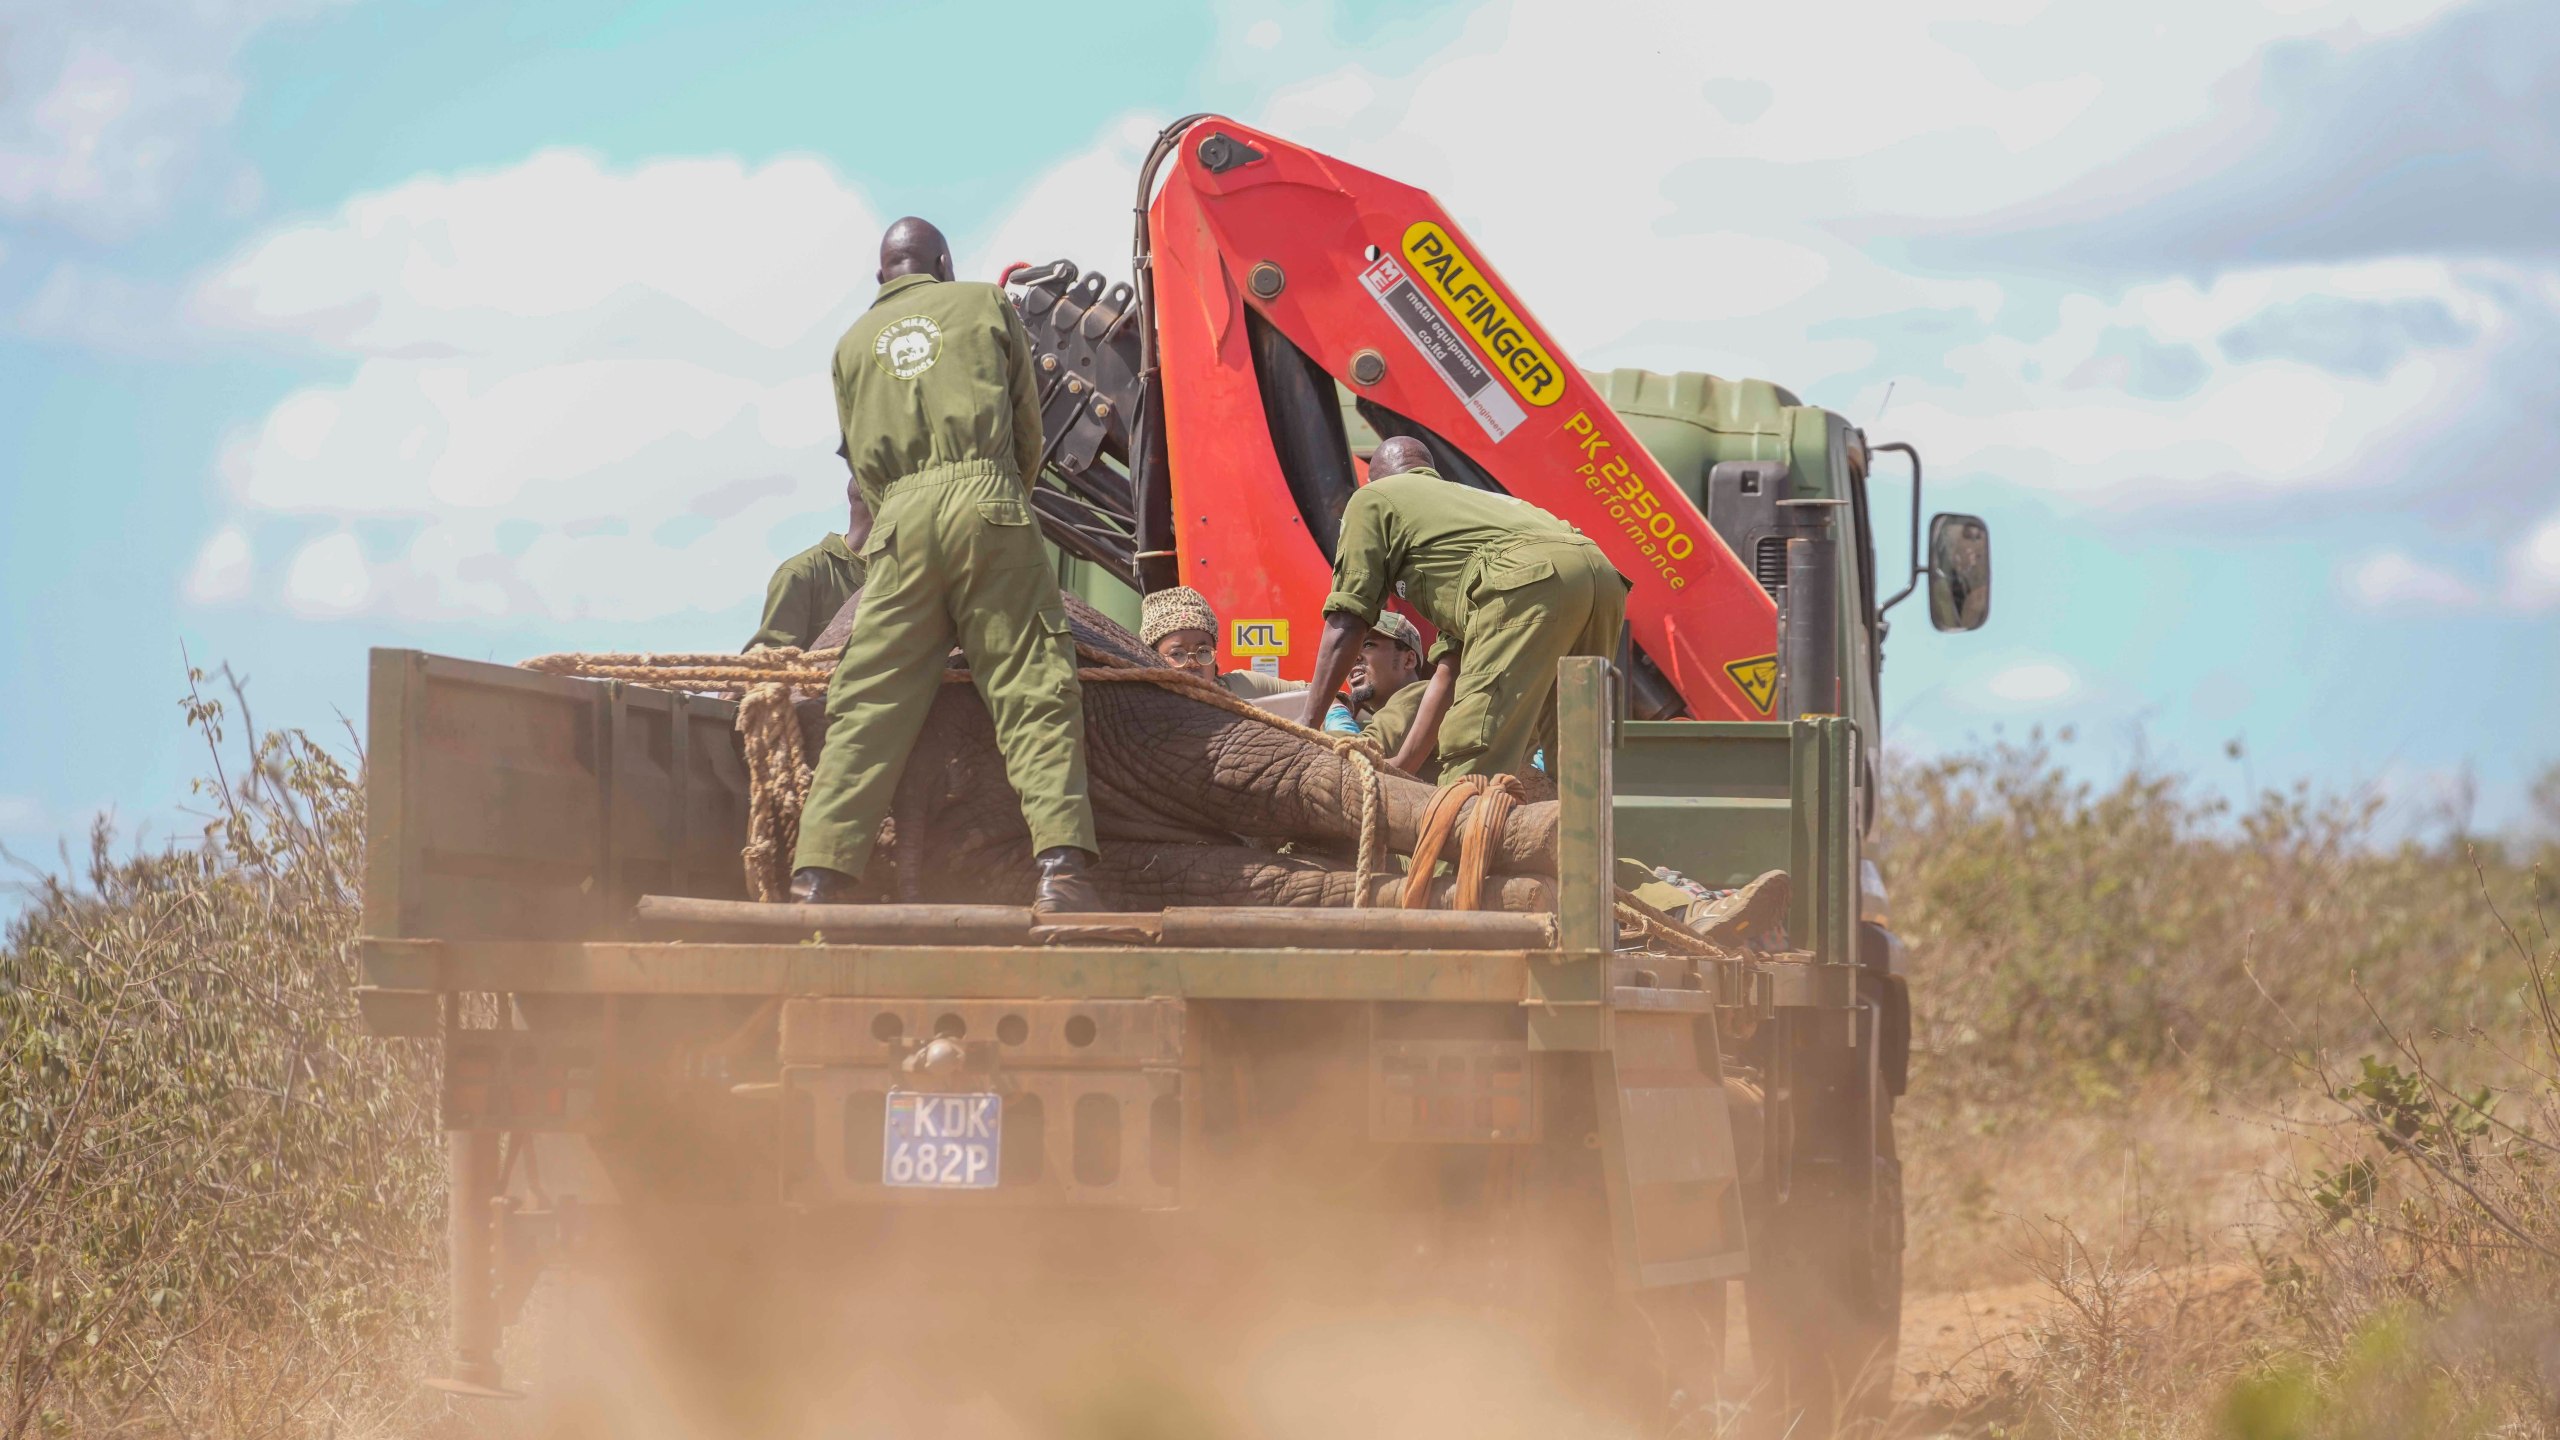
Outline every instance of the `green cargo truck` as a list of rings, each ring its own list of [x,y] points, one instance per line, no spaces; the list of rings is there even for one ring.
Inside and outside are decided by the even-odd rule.
[[[1327,1242],[1467,1228],[1532,1244],[1577,1273],[1563,1289],[1496,1280],[1601,1357],[1583,1369],[1663,1413],[1740,1400],[1798,1434],[1882,1412],[1900,1303],[1901,1190],[1891,1119],[1911,1048],[1904,962],[1866,846],[1875,810],[1881,609],[1861,435],[1772,386],[1624,371],[1604,378],[1611,399],[1783,603],[1783,689],[1843,697],[1835,712],[1756,724],[1647,720],[1621,667],[1585,658],[1561,667],[1554,752],[1562,837],[1553,916],[1301,911],[1288,928],[1229,911],[1169,912],[1147,933],[1034,931],[1026,911],[901,906],[879,932],[779,933],[682,900],[742,900],[748,783],[729,701],[386,649],[371,659],[363,1009],[377,1032],[439,1042],[451,1169],[451,1388],[503,1394],[499,1347],[543,1270],[652,1215],[679,1213],[740,1236],[876,1236],[880,1216],[901,1216],[900,1245],[999,1211],[1036,1226],[1108,1225],[1176,1247],[1217,1219],[1331,1211],[1358,1218]],[[1666,953],[1621,930],[1622,856],[1729,887],[1776,868],[1792,877],[1785,949],[1719,957]],[[1941,515],[1912,573],[1941,629],[1979,625],[1989,582],[1981,521]],[[1745,1381],[1724,1375],[1726,1316],[1738,1285],[1753,1364]]]

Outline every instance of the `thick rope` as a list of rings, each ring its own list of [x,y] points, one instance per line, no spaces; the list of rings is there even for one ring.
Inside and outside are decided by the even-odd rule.
[[[789,862],[812,773],[791,714],[793,690],[825,691],[842,651],[774,647],[745,652],[622,652],[549,654],[521,662],[521,668],[570,677],[624,681],[661,689],[732,694],[741,698],[737,727],[750,764],[750,839],[742,854],[750,890],[763,900],[787,900]],[[1152,683],[1322,746],[1346,760],[1358,788],[1359,837],[1355,855],[1355,906],[1366,907],[1384,841],[1383,759],[1374,743],[1361,737],[1314,730],[1232,694],[1219,684],[1171,667],[1137,665],[1097,648],[1078,645],[1080,665],[1078,681]],[[973,683],[971,671],[946,668],[942,683]],[[770,698],[750,706],[760,690]],[[757,769],[760,749],[766,768]]]
[[[775,682],[752,686],[740,702],[736,726],[749,777],[749,839],[741,854],[749,893],[762,902],[787,901],[791,858],[797,843],[800,815],[812,775],[793,708],[793,689]]]

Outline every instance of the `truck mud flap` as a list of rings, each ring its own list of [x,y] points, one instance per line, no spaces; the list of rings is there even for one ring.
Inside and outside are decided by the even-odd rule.
[[[1604,1175],[1622,1287],[1646,1288],[1729,1278],[1746,1272],[1747,1249],[1734,1135],[1711,1016],[1621,1009],[1613,1017],[1612,1045],[1591,1057]]]

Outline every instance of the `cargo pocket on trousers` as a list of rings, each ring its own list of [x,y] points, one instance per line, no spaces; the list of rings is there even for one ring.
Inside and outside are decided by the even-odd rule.
[[[993,499],[974,502],[981,529],[974,547],[983,558],[982,574],[1002,574],[1048,565],[1046,553],[1040,541],[1033,511],[1024,501]]]
[[[1554,576],[1558,573],[1552,561],[1543,558],[1527,557],[1518,559],[1494,559],[1487,561],[1475,587],[1481,592],[1497,593],[1516,589]]]
[[[855,557],[862,563],[862,588],[867,591],[884,592],[895,585],[894,548],[894,524],[876,522]]]
[[[1039,612],[1037,624],[1038,633],[1045,637],[1071,668],[1077,663],[1072,624],[1061,608]]]

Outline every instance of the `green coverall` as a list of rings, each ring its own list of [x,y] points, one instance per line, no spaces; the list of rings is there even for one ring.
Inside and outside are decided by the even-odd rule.
[[[828,732],[803,814],[794,865],[860,875],[956,641],[991,715],[1008,780],[1020,798],[1035,853],[1060,846],[1097,849],[1085,770],[1083,718],[1072,635],[1027,496],[1043,447],[1033,352],[1011,304],[997,286],[909,275],[890,280],[840,341],[833,364],[839,416],[853,473],[875,519],[861,558],[868,570],[860,618],[828,687]]]
[[[866,567],[840,534],[828,534],[818,543],[783,562],[772,575],[760,627],[748,643],[749,650],[760,646],[808,648],[863,582]]]
[[[1521,500],[1448,482],[1426,467],[1376,479],[1356,491],[1344,510],[1327,613],[1348,613],[1372,624],[1387,595],[1398,590],[1440,632],[1431,657],[1435,662],[1453,646],[1460,655],[1460,674],[1437,742],[1441,784],[1472,774],[1518,773],[1546,721],[1558,660],[1571,655],[1613,656],[1617,649],[1628,587],[1595,545],[1558,519]]]
[[[1360,737],[1375,742],[1386,757],[1394,758],[1410,733],[1417,718],[1421,699],[1428,686],[1426,680],[1418,678],[1408,682],[1370,712],[1360,723]]]

